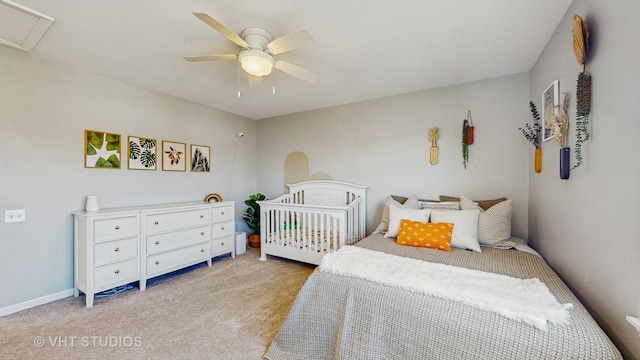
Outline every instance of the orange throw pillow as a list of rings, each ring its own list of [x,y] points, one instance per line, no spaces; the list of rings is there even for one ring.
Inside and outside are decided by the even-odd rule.
[[[401,245],[432,248],[451,252],[451,240],[454,224],[452,223],[426,223],[402,219],[400,225],[400,227],[396,242]]]

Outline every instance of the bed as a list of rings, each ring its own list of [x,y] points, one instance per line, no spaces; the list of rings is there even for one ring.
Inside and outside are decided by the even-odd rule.
[[[368,254],[380,254],[414,263],[448,266],[521,281],[538,279],[567,314],[566,323],[548,323],[542,328],[506,317],[502,314],[463,302],[426,294],[368,279],[323,270],[326,259],[311,275],[299,293],[285,321],[265,354],[265,358],[270,360],[293,359],[622,359],[621,354],[572,292],[537,253],[517,238],[510,238],[508,246],[494,247],[482,246],[481,252],[453,247],[450,252],[433,249],[399,245],[394,238],[385,237],[383,233],[374,233],[355,244],[352,248],[366,250]],[[371,269],[379,267],[376,258],[363,257],[357,261],[368,265]],[[327,257],[333,257],[348,249],[343,249]]]
[[[289,192],[274,199],[259,202],[261,218],[261,260],[266,261],[268,255],[276,256],[317,265],[319,264],[324,254],[332,252],[346,245],[352,245],[366,236],[365,222],[366,218],[366,186],[332,180],[312,180],[287,185]]]

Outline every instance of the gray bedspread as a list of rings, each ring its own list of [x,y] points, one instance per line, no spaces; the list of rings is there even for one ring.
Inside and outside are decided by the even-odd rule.
[[[493,359],[622,359],[619,352],[570,290],[540,257],[523,251],[482,248],[482,253],[455,249],[451,253],[432,249],[399,246],[393,240],[374,234],[360,241],[356,246],[422,260],[469,268],[521,278],[537,278],[544,282],[560,303],[570,303],[574,305],[568,325],[550,325],[547,333],[529,325],[511,320],[495,313],[452,301],[378,284],[365,280],[330,274],[315,270],[301,290],[287,318],[264,356],[270,360],[294,359]]]

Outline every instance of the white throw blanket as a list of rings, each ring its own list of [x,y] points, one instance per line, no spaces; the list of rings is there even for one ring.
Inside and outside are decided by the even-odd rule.
[[[572,304],[560,304],[539,279],[521,279],[469,269],[418,260],[352,246],[343,246],[336,252],[327,254],[323,257],[320,267],[320,271],[368,280],[377,283],[437,297],[456,301],[486,310],[495,312],[513,320],[524,322],[545,331],[547,330],[547,322],[554,324],[562,324],[567,323]]]

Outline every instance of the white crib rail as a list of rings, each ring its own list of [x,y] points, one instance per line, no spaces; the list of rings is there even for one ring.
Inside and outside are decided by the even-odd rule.
[[[365,236],[365,197],[348,194],[347,205],[341,206],[329,206],[304,204],[305,194],[303,190],[280,196],[273,200],[260,202],[261,208],[261,260],[266,260],[266,255],[274,255],[315,264],[319,264],[324,253],[334,251],[345,245],[352,245]]]

